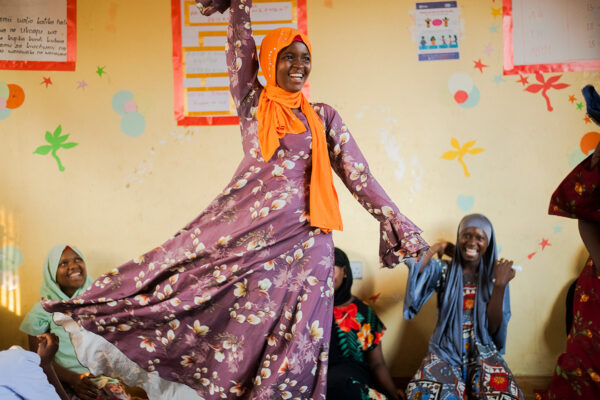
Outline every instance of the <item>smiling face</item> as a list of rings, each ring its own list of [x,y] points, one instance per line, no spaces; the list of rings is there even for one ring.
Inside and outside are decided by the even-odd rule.
[[[302,42],[294,40],[291,44],[280,51],[277,57],[276,70],[276,82],[278,86],[286,91],[294,93],[300,91],[306,82],[311,70],[311,56],[307,46]]]
[[[484,231],[475,227],[468,227],[460,232],[458,240],[458,246],[463,262],[469,264],[478,265],[482,257],[485,253],[488,247],[488,239]]]
[[[75,292],[81,287],[83,286],[86,280],[86,265],[82,258],[74,251],[70,247],[66,247],[62,254],[58,264],[58,268],[56,274],[56,281],[61,289],[67,296],[72,297]]]

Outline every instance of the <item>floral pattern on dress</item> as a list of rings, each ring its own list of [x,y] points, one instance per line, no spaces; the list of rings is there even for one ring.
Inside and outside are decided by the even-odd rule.
[[[368,371],[365,354],[375,348],[380,342],[385,331],[385,327],[372,308],[357,298],[353,297],[349,305],[333,307],[333,313],[334,321],[331,342],[333,357],[339,363],[353,363],[360,364],[364,370]],[[366,382],[362,381],[352,374],[347,377],[354,393],[360,394],[360,398],[365,400],[374,399],[387,399],[387,397],[372,387]],[[330,366],[336,375],[340,373],[335,368],[337,364]]]
[[[84,329],[100,336],[94,342],[106,357],[100,360],[84,346],[75,346],[80,361],[94,366],[95,374],[109,368],[115,374],[128,376],[131,383],[158,382],[154,387],[144,387],[151,399],[160,397],[165,388],[175,391],[192,388],[203,399],[236,398],[269,399],[324,399],[333,303],[333,250],[332,235],[310,226],[309,193],[312,139],[305,117],[300,113],[296,115],[307,127],[307,132],[283,136],[274,157],[266,163],[261,156],[257,136],[256,110],[262,88],[257,79],[258,68],[255,43],[252,37],[249,13],[252,0],[232,0],[231,4],[226,56],[233,99],[239,115],[244,157],[231,180],[203,212],[163,244],[104,274],[80,297],[70,302],[45,304],[46,310],[67,313]],[[367,163],[338,113],[329,106],[320,103],[313,106],[325,124],[331,165],[353,195],[382,225],[382,238],[380,249],[381,263],[389,268],[395,266],[407,252],[411,253],[428,246],[419,236],[420,229],[401,213],[371,174]],[[139,369],[112,364],[110,360],[124,357],[138,365]],[[89,336],[72,328],[72,340],[77,335]]]

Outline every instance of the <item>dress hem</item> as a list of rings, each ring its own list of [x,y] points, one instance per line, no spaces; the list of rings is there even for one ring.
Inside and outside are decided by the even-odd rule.
[[[161,378],[157,372],[148,372],[130,359],[114,345],[102,337],[84,329],[75,322],[71,317],[57,311],[53,315],[53,319],[56,324],[63,327],[68,333],[80,363],[88,368],[93,375],[104,375],[117,377],[130,386],[142,387],[150,400],[170,399],[177,400],[205,400],[195,390],[185,384],[169,381]]]

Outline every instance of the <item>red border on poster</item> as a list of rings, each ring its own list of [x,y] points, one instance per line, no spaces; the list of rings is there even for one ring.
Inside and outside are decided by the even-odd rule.
[[[67,12],[67,61],[38,61],[16,60],[0,60],[0,69],[9,70],[40,70],[63,71],[74,71],[76,66],[76,53],[77,49],[76,32],[77,32],[76,25],[77,15],[76,0],[66,0]]]
[[[227,125],[238,125],[239,121],[237,116],[185,116],[184,111],[183,63],[181,28],[181,9],[179,0],[171,0],[172,22],[173,46],[174,95],[174,112],[177,125],[184,126]],[[297,0],[297,7],[298,29],[307,35],[307,25],[306,0]],[[303,89],[305,95],[308,93]]]
[[[538,64],[514,65],[513,58],[514,51],[513,42],[513,13],[512,0],[503,0],[503,26],[504,48],[504,62],[503,71],[504,75],[529,74],[540,72],[566,72],[573,71],[600,70],[600,60],[578,61],[559,63]]]

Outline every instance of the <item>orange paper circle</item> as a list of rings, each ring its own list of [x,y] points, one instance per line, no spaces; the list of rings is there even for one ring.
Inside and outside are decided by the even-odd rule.
[[[19,85],[13,84],[8,84],[9,91],[9,95],[6,104],[6,108],[11,109],[15,109],[19,107],[23,104],[25,98],[25,94],[23,90]]]
[[[580,147],[582,151],[585,155],[589,155],[590,151],[594,150],[600,141],[600,132],[591,131],[585,134],[581,139],[580,143]]]

